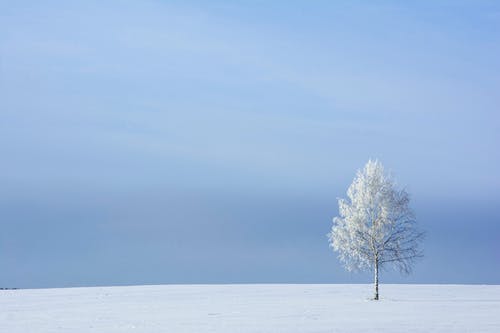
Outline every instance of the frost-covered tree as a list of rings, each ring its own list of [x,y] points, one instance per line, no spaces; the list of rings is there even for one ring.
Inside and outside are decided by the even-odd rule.
[[[403,273],[410,273],[413,264],[416,259],[423,256],[419,246],[424,234],[417,230],[415,217],[409,206],[409,194],[403,189],[398,189],[393,178],[385,173],[381,162],[369,160],[363,169],[358,172],[347,192],[348,199],[339,199],[339,217],[334,217],[331,231],[328,235],[330,245],[338,254],[339,259],[343,262],[347,270],[373,270],[374,276],[375,300],[379,300],[379,270],[388,265],[393,265]]]

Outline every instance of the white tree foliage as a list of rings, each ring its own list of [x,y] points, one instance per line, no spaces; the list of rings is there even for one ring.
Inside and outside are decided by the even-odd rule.
[[[402,272],[409,273],[415,260],[423,255],[418,245],[423,237],[423,233],[417,230],[415,217],[409,206],[409,194],[403,189],[397,189],[395,182],[392,177],[384,173],[383,165],[379,162],[370,160],[358,173],[347,191],[348,199],[339,199],[339,217],[334,217],[332,231],[328,234],[330,245],[337,253],[348,271],[372,269],[375,274],[375,299],[378,299],[378,270],[391,263]]]

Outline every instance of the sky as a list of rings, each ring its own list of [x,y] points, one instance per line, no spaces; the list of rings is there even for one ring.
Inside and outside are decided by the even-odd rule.
[[[372,273],[347,273],[329,246],[326,236],[338,211],[337,199],[344,196],[357,171],[371,158],[379,159],[409,193],[419,226],[428,233],[423,245],[425,254],[408,277],[391,270],[382,272],[381,283],[455,283],[500,284],[500,3],[493,1],[177,1],[0,1],[0,287],[24,288],[177,283],[371,283]]]

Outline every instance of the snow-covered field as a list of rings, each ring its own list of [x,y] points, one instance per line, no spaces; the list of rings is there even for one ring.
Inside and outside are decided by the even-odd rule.
[[[372,292],[371,285],[277,285],[174,285],[23,290],[0,290],[0,332],[10,333],[53,332],[152,332],[192,333],[213,332],[235,333],[240,332],[460,332],[500,332],[500,286],[464,285],[381,285],[382,300],[377,302],[368,300]]]

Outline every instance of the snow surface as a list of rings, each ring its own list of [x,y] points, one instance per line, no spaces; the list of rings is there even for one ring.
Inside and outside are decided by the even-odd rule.
[[[369,301],[372,291],[372,285],[178,285],[12,290],[0,290],[0,333],[49,332],[174,332],[222,332],[226,333],[247,332],[414,332],[500,332],[500,286],[466,285],[381,285],[381,301]]]

